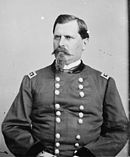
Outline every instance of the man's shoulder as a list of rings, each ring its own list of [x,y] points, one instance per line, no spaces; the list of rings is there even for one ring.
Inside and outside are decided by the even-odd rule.
[[[47,65],[49,66],[46,66],[37,70],[29,72],[27,75],[30,79],[41,77],[47,75],[47,73],[50,73],[51,69],[51,65]]]
[[[91,76],[101,78],[102,80],[102,78],[107,80],[111,77],[105,72],[103,72],[94,68],[87,65],[85,65],[86,69],[85,67],[86,71],[86,73]]]

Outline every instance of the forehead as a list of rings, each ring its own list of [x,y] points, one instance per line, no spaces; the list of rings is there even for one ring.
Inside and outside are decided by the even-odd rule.
[[[71,35],[78,34],[78,29],[79,31],[78,25],[76,20],[72,21],[62,24],[57,23],[55,29],[54,34],[71,34],[69,35],[73,34]]]

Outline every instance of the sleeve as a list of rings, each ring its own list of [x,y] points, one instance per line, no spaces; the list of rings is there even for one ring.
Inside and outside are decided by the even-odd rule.
[[[10,151],[16,156],[21,157],[21,156],[25,156],[25,154],[31,155],[31,153],[35,154],[34,153],[34,149],[33,152],[32,151],[32,147],[33,149],[36,144],[36,146],[39,145],[39,141],[35,140],[32,135],[31,130],[31,117],[32,103],[33,98],[32,97],[31,82],[28,76],[25,76],[22,81],[20,89],[18,94],[15,99],[6,116],[2,124],[2,132],[4,136],[5,142]],[[36,151],[35,153],[37,153]]]
[[[128,121],[122,104],[118,91],[116,87],[115,81],[111,78],[108,81],[104,98],[103,107],[103,124],[102,124],[100,137],[95,141],[85,146],[86,149],[83,150],[87,150],[83,153],[90,151],[90,154],[91,152],[93,156],[100,157],[110,156],[113,157],[117,155],[124,146],[126,143],[128,138],[127,134],[129,133],[127,132],[128,126]]]

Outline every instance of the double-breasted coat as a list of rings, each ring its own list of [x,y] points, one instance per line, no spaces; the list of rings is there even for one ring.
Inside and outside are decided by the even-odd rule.
[[[49,66],[31,73],[23,78],[19,92],[15,99],[2,124],[2,131],[7,145],[10,151],[16,156],[36,156],[40,151],[44,150],[59,157],[72,157],[75,151],[78,151],[80,148],[85,147],[97,157],[114,156],[122,149],[126,142],[127,138],[127,120],[118,91],[116,87],[114,79],[86,65],[82,62],[77,68],[69,72],[57,72],[55,68],[55,62]]]

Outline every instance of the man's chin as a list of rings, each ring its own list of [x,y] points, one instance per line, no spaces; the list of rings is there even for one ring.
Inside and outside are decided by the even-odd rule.
[[[58,71],[62,71],[64,66],[66,62],[65,56],[63,52],[59,52],[56,57],[56,68]]]

